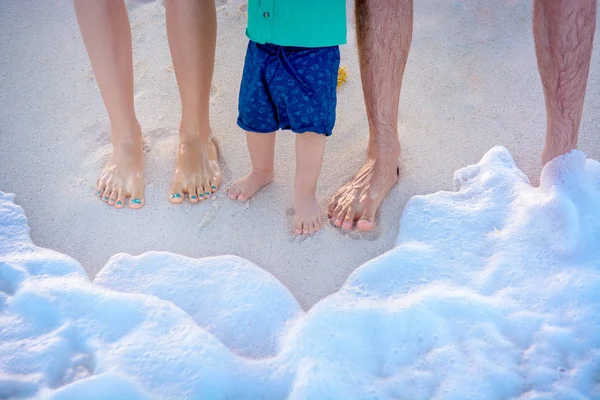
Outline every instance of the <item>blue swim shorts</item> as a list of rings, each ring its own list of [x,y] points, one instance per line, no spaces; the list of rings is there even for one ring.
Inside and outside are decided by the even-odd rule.
[[[247,50],[239,98],[239,114],[237,122],[240,127],[248,132],[269,133],[279,129],[292,131],[297,133],[312,132],[320,134],[331,135],[336,116],[336,91],[340,54],[338,46],[311,48],[284,46],[269,44],[261,44],[250,41]]]

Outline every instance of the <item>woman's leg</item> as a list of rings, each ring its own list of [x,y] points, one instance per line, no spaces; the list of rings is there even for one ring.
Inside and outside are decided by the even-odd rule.
[[[170,190],[170,200],[174,203],[181,203],[186,193],[191,201],[197,201],[208,197],[217,190],[221,182],[221,175],[217,149],[213,141],[209,116],[210,93],[213,74],[217,27],[214,0],[166,0],[167,27],[168,39],[182,103],[182,114],[180,126],[180,144]]]
[[[111,126],[111,139],[113,150],[111,157],[101,174],[96,191],[97,195],[110,205],[120,208],[124,206],[126,198],[130,197],[129,208],[141,208],[144,203],[144,167],[141,129],[135,114],[134,106],[131,32],[126,8],[123,0],[74,0],[77,17],[82,35],[104,103],[108,112]]]

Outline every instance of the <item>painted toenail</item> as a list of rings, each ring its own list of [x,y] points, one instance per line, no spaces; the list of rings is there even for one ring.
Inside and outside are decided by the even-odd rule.
[[[141,200],[137,198],[133,199],[129,202],[132,204],[141,204]]]
[[[108,197],[104,197],[104,200],[108,200]]]
[[[122,203],[123,202],[119,201],[115,204],[117,205],[121,205]]]
[[[203,194],[199,194],[199,195],[202,199],[204,196]]]
[[[215,186],[211,186],[212,189],[217,189],[217,187]]]
[[[208,196],[210,195],[210,192],[205,192],[205,195]]]
[[[171,197],[172,198],[181,198],[181,194],[177,193],[176,194],[172,194]]]
[[[191,199],[196,199],[196,196],[191,196]]]
[[[101,190],[99,190],[95,193],[98,194],[102,193],[101,192]]]

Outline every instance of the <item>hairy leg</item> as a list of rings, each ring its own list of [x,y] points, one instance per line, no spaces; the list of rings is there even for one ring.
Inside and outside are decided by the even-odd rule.
[[[369,141],[366,161],[355,176],[335,194],[328,207],[328,214],[336,226],[351,229],[356,219],[359,230],[372,230],[375,226],[375,214],[381,203],[391,189],[397,182],[399,174],[398,161],[400,150],[397,127],[399,99],[403,76],[411,44],[413,20],[413,0],[356,0],[357,39],[364,97],[369,125]]]
[[[556,157],[577,147],[578,131],[581,119],[591,57],[593,40],[596,23],[596,0],[534,0],[533,28],[538,66],[543,86],[547,113],[547,136],[542,158],[543,165]]]

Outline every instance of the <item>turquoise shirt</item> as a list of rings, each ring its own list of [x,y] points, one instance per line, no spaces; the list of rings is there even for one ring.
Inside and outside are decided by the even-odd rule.
[[[246,32],[247,37],[251,40],[262,44],[269,43],[284,46],[315,47],[322,47],[340,45],[346,43],[346,9],[345,0],[248,0],[248,26]]]

